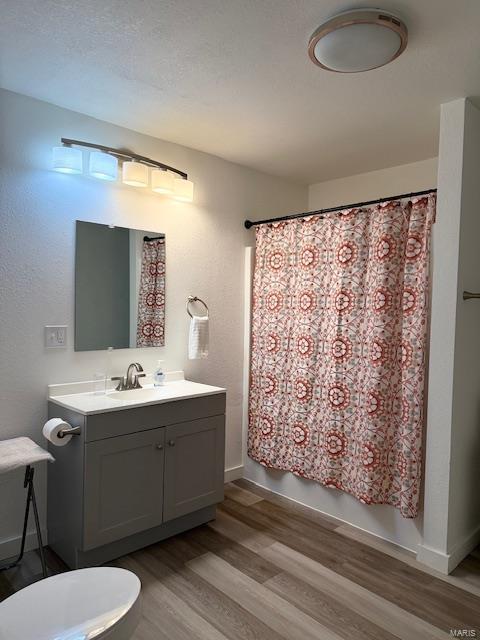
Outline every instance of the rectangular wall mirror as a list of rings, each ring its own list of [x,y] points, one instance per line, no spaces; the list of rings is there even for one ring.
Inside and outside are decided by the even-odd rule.
[[[150,232],[87,222],[76,221],[75,295],[75,351],[102,350],[110,348],[118,349],[142,347],[159,347],[165,345],[165,235],[157,232]]]

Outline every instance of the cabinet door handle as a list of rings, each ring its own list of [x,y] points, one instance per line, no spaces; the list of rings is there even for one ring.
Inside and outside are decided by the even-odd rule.
[[[158,443],[157,445],[156,443],[156,447],[158,450],[162,450],[163,448],[163,444]]]
[[[172,447],[175,446],[175,440],[171,440],[167,443]]]

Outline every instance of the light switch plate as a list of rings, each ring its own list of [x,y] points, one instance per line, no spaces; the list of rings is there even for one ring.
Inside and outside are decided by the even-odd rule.
[[[45,348],[65,348],[67,345],[67,325],[50,325],[45,327]]]

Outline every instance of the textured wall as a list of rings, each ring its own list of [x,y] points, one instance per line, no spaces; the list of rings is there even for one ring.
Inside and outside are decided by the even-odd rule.
[[[429,159],[376,171],[354,175],[325,182],[317,183],[309,186],[309,205],[310,209],[334,206],[396,195],[413,191],[422,190],[434,187],[437,181],[437,158]]]
[[[0,328],[0,438],[28,435],[41,443],[41,427],[46,417],[46,384],[88,379],[97,371],[107,370],[110,376],[124,372],[129,361],[140,361],[149,372],[161,357],[169,370],[184,369],[190,379],[228,387],[226,468],[241,465],[241,437],[243,333],[243,248],[253,237],[242,227],[244,217],[262,217],[306,208],[307,188],[268,176],[191,149],[181,147],[10,92],[0,92],[1,231],[0,236],[1,319]],[[167,238],[166,345],[165,349],[120,350],[108,358],[105,352],[73,352],[74,253],[75,219],[121,225],[165,233]],[[127,148],[186,170],[196,185],[195,204],[180,204],[148,191],[83,177],[50,172],[51,149],[63,136]],[[189,293],[205,298],[211,310],[211,355],[207,361],[188,362],[187,357],[188,318],[184,303]],[[20,473],[0,477],[0,542],[16,537],[21,530],[23,491]],[[69,344],[66,350],[44,350],[43,325],[56,323],[69,325]],[[39,494],[44,514],[45,469],[39,469]],[[15,553],[12,545],[3,544],[2,554]]]

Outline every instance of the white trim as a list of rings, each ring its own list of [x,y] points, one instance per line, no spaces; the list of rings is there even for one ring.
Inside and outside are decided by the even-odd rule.
[[[418,548],[417,557],[418,561],[444,574],[450,574],[464,558],[480,544],[480,525],[468,536],[454,546],[450,553],[446,553],[442,551],[420,544]]]
[[[21,542],[21,535],[0,541],[0,560],[3,561],[7,559],[13,559],[19,554]],[[26,551],[30,551],[38,548],[37,538],[35,530],[27,532],[25,550]],[[43,544],[47,545],[47,531],[43,528],[41,532]]]
[[[480,524],[473,532],[453,547],[453,549],[449,555],[449,573],[468,555],[480,544]]]
[[[441,573],[446,575],[450,572],[448,570],[449,562],[449,556],[442,552],[422,544],[418,545],[417,558],[416,556],[417,561]]]
[[[244,338],[243,361],[243,397],[242,420],[242,458],[244,465],[247,454],[248,422],[249,394],[250,358],[251,320],[252,292],[252,283],[254,264],[255,251],[254,247],[249,246],[245,248],[244,273]]]
[[[224,476],[224,483],[228,483],[243,477],[244,466],[243,464],[235,467],[230,467],[232,468],[225,469]]]

